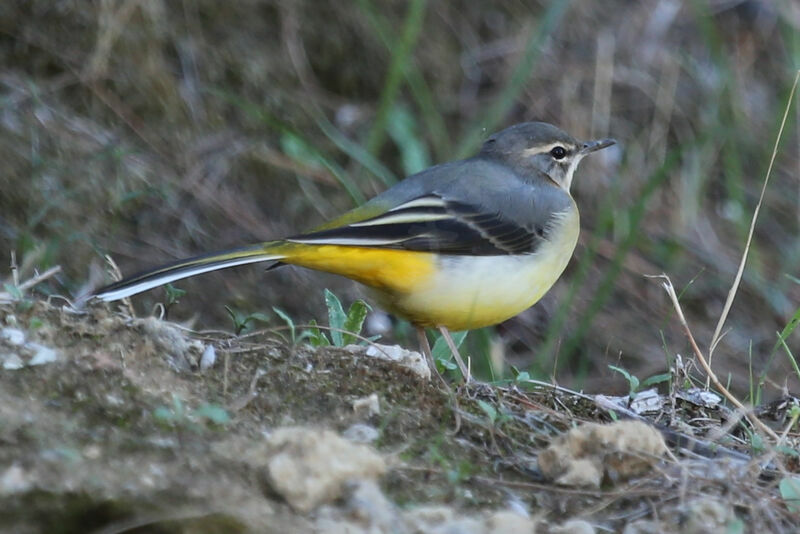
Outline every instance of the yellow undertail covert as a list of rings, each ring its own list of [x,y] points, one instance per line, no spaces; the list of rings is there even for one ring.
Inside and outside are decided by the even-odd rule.
[[[430,279],[434,274],[436,259],[434,254],[401,250],[333,245],[313,245],[291,244],[282,262],[341,275],[373,288],[391,293],[405,293],[412,292]]]

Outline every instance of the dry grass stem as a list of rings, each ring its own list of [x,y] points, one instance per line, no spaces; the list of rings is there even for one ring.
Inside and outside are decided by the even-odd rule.
[[[26,281],[20,283],[19,281],[16,267],[12,268],[14,286],[21,292],[23,292],[31,288],[61,272],[61,266],[54,266],[42,273],[34,276]],[[9,292],[0,292],[0,301],[7,302],[15,300],[15,299]]]
[[[769,436],[777,443],[780,439],[778,435],[761,421],[723,385],[714,372],[697,344],[686,320],[673,285],[671,281],[667,275],[663,274],[657,277],[664,279],[662,286],[668,294],[694,352],[697,358],[704,370],[716,389],[724,396],[735,406],[744,413],[749,421],[757,428]]]
[[[107,264],[109,272],[113,280],[116,281],[122,280],[123,276],[121,270],[110,255],[106,254],[104,258]],[[136,317],[136,313],[130,300],[130,298],[125,298],[120,301],[125,307],[129,317]]]
[[[789,112],[800,77],[800,70],[798,70],[788,97],[779,129],[773,148],[769,164],[761,189],[758,201],[753,213],[745,246],[733,284],[730,289],[724,306],[710,343],[709,356],[710,361],[726,320],[740,284],[754,233],[757,219],[761,208],[777,154],[780,141],[782,137]]]

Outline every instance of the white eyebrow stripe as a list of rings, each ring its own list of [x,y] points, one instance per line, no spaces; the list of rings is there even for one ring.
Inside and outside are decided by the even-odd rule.
[[[531,156],[542,153],[548,153],[554,148],[558,146],[565,148],[568,152],[572,152],[575,148],[566,143],[556,142],[545,145],[541,145],[529,148],[523,151],[523,155],[527,156]]]

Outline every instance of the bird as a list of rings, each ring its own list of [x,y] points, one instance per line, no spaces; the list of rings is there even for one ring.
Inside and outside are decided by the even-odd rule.
[[[550,123],[525,121],[488,136],[477,153],[466,159],[439,164],[405,178],[358,207],[304,233],[179,260],[135,274],[97,290],[93,297],[105,301],[119,300],[172,282],[211,271],[269,261],[271,268],[289,264],[341,275],[369,287],[381,306],[415,325],[422,353],[436,372],[425,328],[438,328],[452,351],[464,380],[470,381],[470,371],[459,354],[449,332],[475,329],[500,323],[534,305],[551,288],[564,271],[574,251],[579,235],[579,210],[570,192],[574,173],[583,157],[617,143],[611,138],[582,142]]]

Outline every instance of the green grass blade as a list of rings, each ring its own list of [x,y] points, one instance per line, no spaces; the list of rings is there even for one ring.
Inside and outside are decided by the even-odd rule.
[[[386,138],[388,122],[390,111],[394,107],[406,67],[423,25],[426,8],[428,0],[412,0],[406,16],[400,38],[393,49],[391,60],[382,92],[373,126],[367,137],[365,145],[369,154],[377,154]]]
[[[320,114],[315,114],[314,118],[323,133],[342,151],[365,168],[379,179],[387,187],[392,185],[398,181],[396,175],[384,165],[361,145],[349,139],[343,134],[326,118]]]
[[[429,153],[426,145],[422,142],[417,134],[416,122],[414,116],[402,106],[396,106],[391,110],[389,123],[387,127],[388,132],[394,142],[400,149],[404,173],[409,176],[431,166]]]

